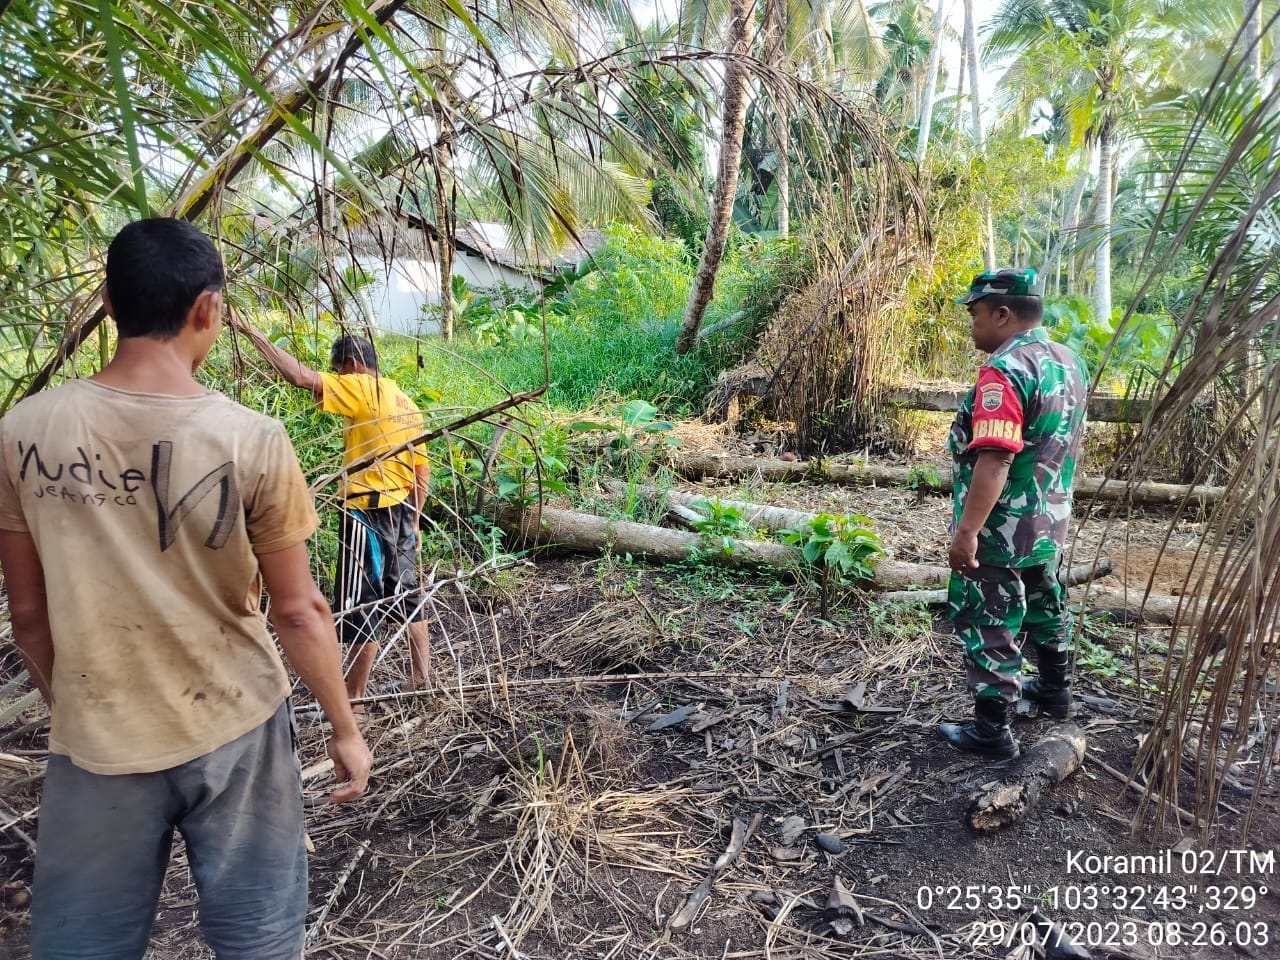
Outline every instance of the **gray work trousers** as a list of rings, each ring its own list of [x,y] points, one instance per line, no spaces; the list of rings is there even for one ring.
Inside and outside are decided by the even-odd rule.
[[[186,841],[191,872],[198,892],[201,931],[220,960],[298,960],[302,953],[307,895],[307,873],[300,777],[288,701],[265,724],[208,754],[168,770],[141,774],[99,775],[77,768],[66,756],[50,755],[40,811],[32,905],[32,960],[137,960],[146,952],[176,828]]]

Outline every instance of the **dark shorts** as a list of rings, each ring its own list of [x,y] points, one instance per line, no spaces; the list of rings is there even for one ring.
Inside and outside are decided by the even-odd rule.
[[[373,509],[344,508],[341,525],[338,568],[335,589],[335,611],[338,615],[338,635],[344,643],[375,642],[380,627],[386,619],[398,624],[426,619],[419,595],[417,510],[407,503]]]
[[[175,828],[185,839],[190,870],[199,895],[199,926],[218,957],[227,960],[298,960],[302,953],[307,899],[307,872],[300,770],[294,746],[291,713],[287,700],[266,723],[218,749],[174,768],[153,773],[102,775],[85,771],[60,754],[49,756],[41,805],[32,907],[32,956],[38,960],[138,960],[146,951],[169,858]]]

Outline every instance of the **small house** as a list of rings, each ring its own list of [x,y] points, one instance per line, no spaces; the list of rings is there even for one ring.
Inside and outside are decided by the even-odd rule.
[[[433,224],[409,215],[393,225],[390,221],[367,222],[353,232],[335,266],[344,270],[356,264],[367,280],[356,294],[372,327],[383,332],[417,335],[439,332],[438,323],[429,307],[440,303],[438,232]],[[496,222],[468,221],[455,230],[453,275],[463,277],[470,288],[479,289],[503,286],[536,291],[562,271],[580,268],[603,243],[603,236],[598,230],[587,231],[553,256],[532,252],[513,240],[508,226]]]

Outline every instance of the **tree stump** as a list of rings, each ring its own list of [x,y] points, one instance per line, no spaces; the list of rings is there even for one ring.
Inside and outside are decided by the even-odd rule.
[[[1030,749],[1004,779],[985,785],[971,799],[966,818],[969,825],[975,830],[989,832],[1020,822],[1033,810],[1045,787],[1060,782],[1078,769],[1086,755],[1086,739],[1082,731],[1072,722],[1053,726],[1045,736]]]

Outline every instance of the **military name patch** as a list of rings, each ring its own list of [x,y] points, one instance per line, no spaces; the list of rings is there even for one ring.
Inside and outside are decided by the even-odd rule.
[[[992,438],[1021,443],[1022,439],[1022,425],[1016,422],[1002,419],[976,421],[974,427],[974,441]]]
[[[986,410],[994,410],[999,409],[1003,402],[1003,397],[1005,385],[1000,383],[987,383],[981,385],[980,389],[981,395],[981,407]]]

